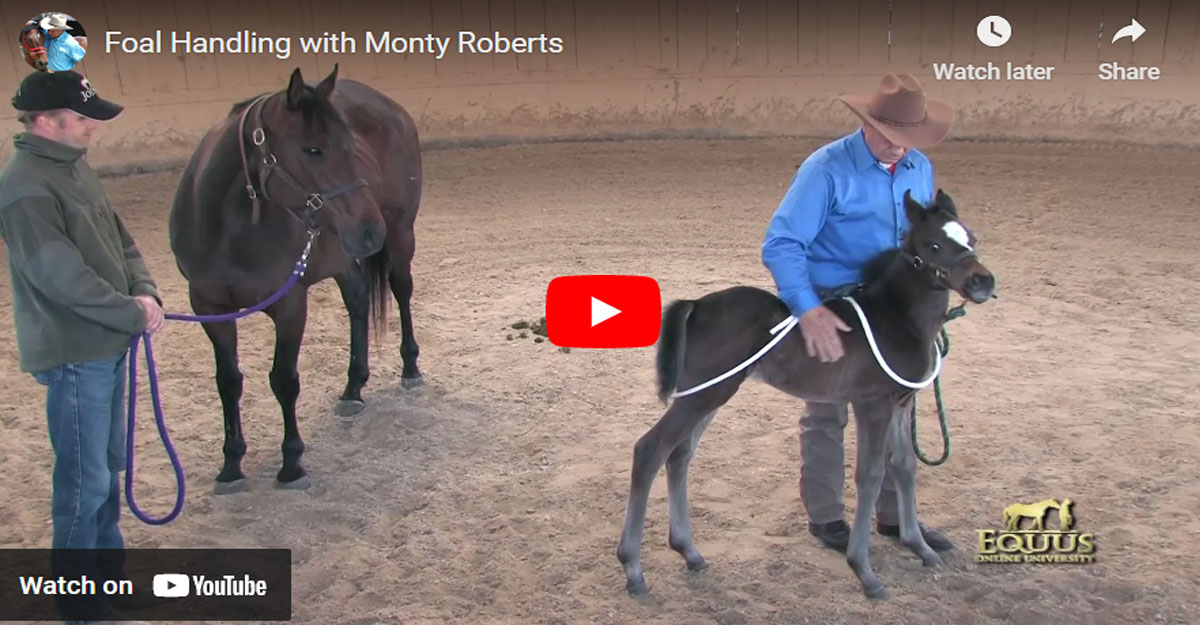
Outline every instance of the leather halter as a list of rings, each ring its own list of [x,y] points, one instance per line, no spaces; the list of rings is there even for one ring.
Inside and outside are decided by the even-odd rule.
[[[960,264],[968,258],[978,258],[975,251],[967,249],[960,253],[944,266],[933,264],[906,250],[902,249],[898,252],[912,267],[922,273],[932,272],[936,285],[942,289],[950,289],[949,280],[949,274]]]
[[[367,181],[360,177],[349,182],[324,191],[310,192],[282,168],[268,146],[262,119],[262,111],[265,101],[278,94],[265,94],[260,96],[244,109],[239,119],[238,138],[243,170],[245,175],[247,192],[253,203],[252,223],[258,224],[260,209],[260,192],[263,199],[285,209],[289,215],[302,222],[311,234],[317,232],[318,226],[314,219],[315,214],[330,199],[368,185]],[[273,198],[268,190],[268,181],[273,173],[286,184],[305,198],[305,209],[294,208]],[[253,110],[253,129],[250,140],[256,147],[260,157],[258,171],[258,190],[252,182],[246,150],[245,123]]]

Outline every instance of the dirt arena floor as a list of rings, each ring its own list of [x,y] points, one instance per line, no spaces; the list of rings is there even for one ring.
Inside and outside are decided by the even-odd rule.
[[[209,345],[199,325],[174,322],[154,341],[169,428],[188,476],[188,501],[182,517],[163,528],[142,525],[126,511],[124,526],[131,547],[272,547],[293,549],[294,623],[366,625],[380,623],[945,624],[1070,624],[1193,623],[1200,617],[1200,430],[1192,410],[1200,399],[1197,325],[1200,154],[1152,149],[954,142],[929,152],[999,282],[999,297],[950,324],[952,347],[943,377],[954,452],[947,465],[919,468],[922,520],[946,530],[959,546],[936,575],[896,542],[872,535],[873,562],[892,599],[869,604],[843,558],[809,537],[798,491],[798,402],[757,383],[748,383],[709,428],[690,471],[696,541],[711,568],[694,575],[667,545],[666,479],[660,474],[651,499],[644,555],[650,596],[631,600],[615,552],[626,505],[632,445],[664,411],[654,398],[653,349],[563,351],[509,326],[541,317],[546,283],[561,273],[638,273],[658,278],[667,301],[741,284],[773,286],[758,256],[762,234],[798,163],[820,143],[813,139],[577,143],[428,151],[426,196],[418,221],[415,316],[426,387],[401,391],[397,314],[386,343],[372,349],[367,411],[344,424],[332,412],[348,363],[348,323],[333,280],[314,287],[302,361],[301,425],[313,487],[301,493],[271,488],[280,461],[281,417],[267,382],[274,334],[265,315],[240,322],[249,492],[216,498],[210,491],[221,460],[222,426]],[[48,547],[51,454],[45,431],[42,387],[17,370],[6,270],[0,304],[2,405],[0,547]],[[1000,528],[1008,504],[1068,497],[1075,501],[1077,528],[1096,535],[1097,562],[1090,564],[976,564],[977,529]],[[165,226],[178,171],[106,180],[174,311],[188,312],[185,286],[169,252]],[[144,509],[162,516],[174,502],[174,479],[153,425],[144,376],[137,441],[137,496]],[[931,390],[921,394],[921,441],[931,455],[940,451]],[[853,428],[847,431],[847,514],[853,514]]]

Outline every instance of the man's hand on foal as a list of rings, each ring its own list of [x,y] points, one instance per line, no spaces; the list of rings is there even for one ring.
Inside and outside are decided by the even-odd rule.
[[[800,317],[800,325],[805,340],[807,352],[810,357],[817,357],[822,362],[828,363],[837,361],[844,355],[844,351],[841,339],[838,332],[848,332],[852,329],[835,313],[826,306],[822,305],[812,309]]]

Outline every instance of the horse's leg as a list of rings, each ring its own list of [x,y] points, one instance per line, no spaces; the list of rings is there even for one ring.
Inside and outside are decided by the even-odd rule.
[[[668,495],[669,505],[669,545],[685,558],[689,570],[701,571],[707,568],[707,563],[695,547],[692,535],[687,492],[687,477],[690,460],[694,457],[700,438],[717,413],[714,411],[707,414],[695,427],[691,434],[671,452],[667,460]]]
[[[897,510],[901,542],[910,548],[923,562],[926,567],[940,567],[943,563],[942,558],[926,543],[920,530],[916,506],[916,458],[910,435],[910,412],[906,407],[899,410],[891,421],[888,431],[887,473],[891,475],[895,484],[897,499]]]
[[[890,419],[894,408],[888,403],[854,404],[857,440],[856,480],[857,502],[847,550],[847,562],[861,582],[867,598],[879,600],[886,599],[888,593],[870,565],[869,553],[870,525],[885,474],[885,450]]]
[[[634,448],[630,490],[625,521],[617,553],[627,578],[627,591],[635,597],[648,593],[641,561],[641,550],[643,539],[645,518],[650,490],[657,473],[672,452],[694,434],[701,422],[727,400],[727,395],[719,404],[710,394],[678,398],[668,409],[661,419],[637,441]],[[685,471],[677,479],[686,480]],[[672,513],[672,524],[673,530],[676,516]],[[687,510],[685,506],[682,511],[686,517]]]
[[[368,319],[369,300],[366,282],[367,278],[358,264],[352,263],[345,273],[334,276],[350,318],[350,351],[347,384],[335,410],[337,415],[345,417],[352,416],[362,411],[365,405],[360,393],[369,378]]]
[[[300,459],[304,450],[304,444],[299,431],[296,414],[296,404],[301,388],[298,369],[299,353],[306,324],[307,302],[307,292],[303,286],[297,285],[290,292],[266,311],[274,322],[276,333],[276,342],[272,369],[269,374],[270,385],[281,407],[284,425],[282,448],[283,464],[277,475],[277,488],[304,489],[310,485],[310,480],[301,466]]]
[[[411,389],[423,385],[423,379],[417,363],[419,349],[414,332],[411,305],[411,301],[414,288],[411,264],[415,253],[415,234],[410,226],[401,224],[393,229],[388,238],[388,253],[391,265],[389,276],[389,285],[399,306],[402,335],[400,352],[403,364],[401,384],[403,389]]]
[[[236,322],[202,323],[203,328],[213,346],[215,359],[215,379],[223,413],[224,423],[223,467],[216,478],[214,493],[220,495],[242,491],[247,488],[247,481],[239,465],[247,449],[241,426],[240,401],[243,390],[243,375],[240,371],[238,360],[238,339]],[[193,289],[188,289],[193,311],[198,315],[214,315],[231,312],[227,309],[212,306],[202,300]]]

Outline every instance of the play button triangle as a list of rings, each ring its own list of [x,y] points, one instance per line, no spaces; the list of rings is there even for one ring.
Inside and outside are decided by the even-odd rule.
[[[593,327],[621,313],[622,311],[594,297],[591,297],[591,326]]]

